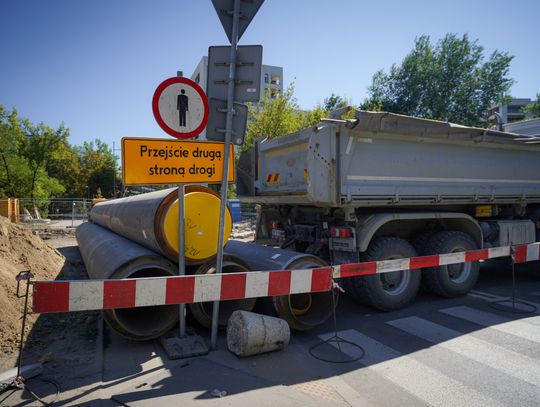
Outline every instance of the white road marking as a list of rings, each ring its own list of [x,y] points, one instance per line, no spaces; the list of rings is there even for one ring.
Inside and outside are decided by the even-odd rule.
[[[540,386],[540,365],[537,360],[531,358],[521,354],[491,343],[429,321],[414,316],[387,322],[388,324],[427,341],[435,344],[439,347],[446,349],[478,362],[509,375],[532,384],[536,386]]]
[[[383,376],[416,397],[433,406],[447,407],[452,406],[460,407],[465,406],[502,406],[502,404],[424,364],[409,356],[405,356],[395,350],[380,343],[354,330],[345,330],[338,333],[340,337],[361,345],[367,351],[361,362],[367,365],[370,369]],[[351,347],[343,347],[343,352],[352,357],[356,355],[355,350]],[[320,337],[325,340],[332,335],[328,334]]]
[[[478,310],[465,306],[459,306],[440,310],[439,312],[465,320],[506,333],[511,334],[540,344],[540,327],[530,323],[524,322],[527,320],[511,320],[493,313]],[[534,316],[532,317],[536,319],[540,317]]]
[[[485,292],[476,290],[472,290],[467,295],[472,297],[479,298],[485,300],[489,302],[496,301],[508,300],[511,308],[511,297],[503,297],[495,295]],[[520,301],[524,302],[533,306],[538,309],[530,314],[540,314],[540,303],[533,302],[516,297],[516,308],[523,310],[531,310],[530,307],[523,306],[519,304]]]

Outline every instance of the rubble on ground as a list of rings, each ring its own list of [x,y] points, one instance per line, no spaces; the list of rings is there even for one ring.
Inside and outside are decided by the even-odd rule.
[[[246,241],[250,241],[254,240],[255,234],[255,225],[256,227],[255,219],[245,220],[240,222],[234,223],[231,235],[231,239]]]

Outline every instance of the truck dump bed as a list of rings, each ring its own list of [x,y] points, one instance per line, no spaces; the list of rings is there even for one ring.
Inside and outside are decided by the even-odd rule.
[[[502,203],[528,204],[540,202],[540,144],[534,144],[519,135],[484,129],[466,127],[448,123],[393,114],[357,111],[355,120],[339,124],[327,123],[276,139],[259,141],[249,150],[242,153],[237,168],[237,193],[244,202],[326,206],[397,206]]]

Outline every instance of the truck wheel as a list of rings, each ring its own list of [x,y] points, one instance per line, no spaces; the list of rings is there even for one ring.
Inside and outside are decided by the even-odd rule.
[[[420,287],[421,275],[418,271],[407,270],[357,277],[353,278],[352,285],[354,289],[355,293],[354,297],[367,304],[382,311],[389,311],[405,307],[413,301]],[[415,257],[417,255],[413,246],[405,240],[395,237],[380,237],[374,239],[371,243],[363,259],[365,261],[388,260],[394,259]]]
[[[427,246],[434,235],[440,231],[431,229],[429,230],[424,230],[414,236],[411,240],[412,245],[420,256],[424,255],[426,246]],[[430,291],[426,285],[424,280],[422,277],[421,282],[421,289],[425,291]]]
[[[416,250],[421,256],[425,251],[425,249],[427,245],[430,241],[433,236],[439,231],[436,230],[424,230],[414,236],[411,241],[412,244]]]
[[[432,292],[442,296],[451,298],[463,295],[469,292],[475,285],[479,275],[479,266],[478,262],[470,262],[427,268],[423,269],[422,274],[423,283]],[[461,252],[478,249],[478,244],[467,234],[460,231],[442,231],[434,235],[425,249],[425,255]]]

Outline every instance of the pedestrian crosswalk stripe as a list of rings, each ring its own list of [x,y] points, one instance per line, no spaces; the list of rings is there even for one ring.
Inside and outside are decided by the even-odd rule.
[[[537,360],[521,354],[491,343],[443,326],[424,319],[413,316],[392,321],[386,322],[390,325],[446,349],[500,371],[516,378],[532,384],[536,386],[540,386],[540,365]]]
[[[512,306],[512,299],[509,297],[503,297],[495,295],[481,291],[473,290],[468,293],[468,296],[485,300],[489,302],[496,301],[500,301],[507,300],[507,305],[510,309]],[[533,302],[520,298],[515,297],[515,305],[516,309],[520,310],[524,310],[531,311],[531,306],[536,307],[536,310],[531,314],[540,314],[540,303]],[[525,303],[530,305],[521,304],[519,302]],[[535,293],[530,293],[533,295]]]
[[[440,310],[439,312],[471,322],[482,326],[489,327],[498,331],[510,334],[538,343],[540,343],[540,327],[534,324],[526,322],[526,319],[522,320],[514,320],[492,313],[478,310],[465,306],[459,306]],[[538,318],[535,315],[533,318]]]
[[[355,330],[345,330],[338,333],[340,337],[359,344],[367,351],[361,362],[377,373],[389,380],[429,405],[445,407],[450,406],[468,406],[472,405],[485,406],[502,406],[503,404],[430,367],[383,344]],[[355,349],[343,346],[342,351],[352,357],[356,356]],[[331,334],[319,336],[323,339],[328,339]]]

